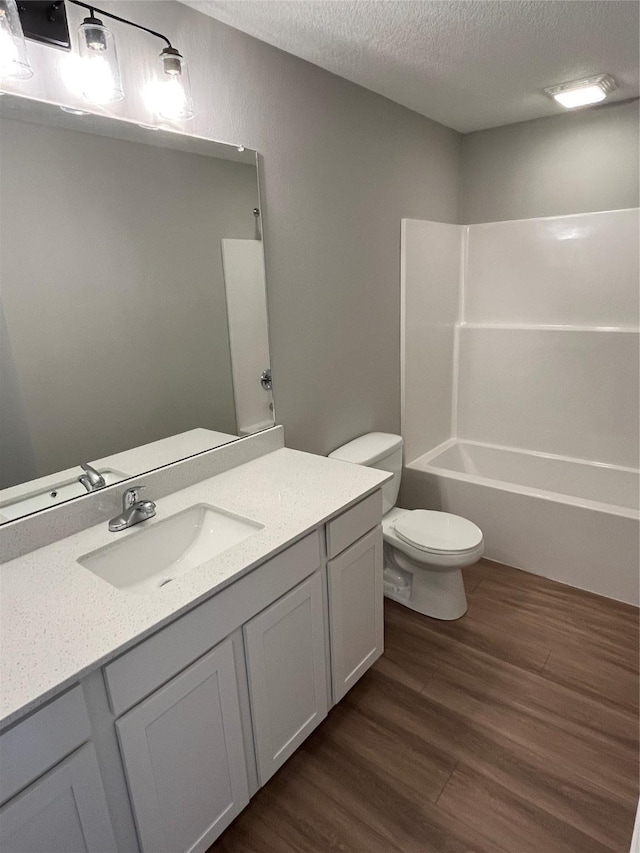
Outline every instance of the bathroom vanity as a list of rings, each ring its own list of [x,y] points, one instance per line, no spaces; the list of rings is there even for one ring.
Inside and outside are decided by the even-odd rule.
[[[3,218],[3,307],[12,345],[1,352],[2,404],[9,425],[0,442],[0,548],[4,564],[0,576],[0,847],[4,853],[171,853],[205,851],[366,670],[383,650],[382,487],[391,474],[286,449],[275,417],[271,386],[258,152],[180,132],[8,95],[2,98],[3,174],[17,176],[3,191],[15,215]],[[122,500],[127,489],[137,511],[139,486],[157,514],[131,528],[110,532],[132,520]],[[80,462],[90,463],[107,483],[84,494]],[[55,220],[57,263],[32,247],[49,245],[50,223]],[[29,245],[22,251],[20,221],[30,220]],[[33,307],[49,321],[33,336]],[[172,198],[171,216],[157,215]]]
[[[0,845],[3,851],[159,853],[205,851],[374,661],[383,650],[381,487],[390,474],[281,448],[157,499],[157,517],[122,533],[109,533],[105,520],[11,560],[2,568],[2,696]],[[143,588],[113,575],[107,580],[82,564],[86,555],[119,551],[119,562],[157,546],[156,534],[170,520],[204,506],[248,524],[250,531],[239,543],[207,559],[189,569]],[[147,496],[155,499],[150,476]],[[194,542],[181,546],[186,554]]]

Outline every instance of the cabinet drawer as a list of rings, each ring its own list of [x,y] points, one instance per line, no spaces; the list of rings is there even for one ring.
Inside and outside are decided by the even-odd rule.
[[[169,680],[228,636],[237,628],[318,569],[320,564],[319,533],[314,532],[257,568],[107,665],[104,672],[112,708],[116,715],[121,714]]]
[[[0,802],[4,802],[52,767],[90,737],[90,724],[81,688],[78,685],[0,735]]]
[[[344,550],[381,522],[382,514],[382,492],[378,490],[327,524],[326,528],[327,542],[327,552],[328,558],[332,558]]]

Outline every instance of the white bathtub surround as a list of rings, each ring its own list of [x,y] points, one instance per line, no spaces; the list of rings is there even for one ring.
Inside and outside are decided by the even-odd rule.
[[[403,331],[406,368],[403,375],[405,400],[416,401],[403,409],[403,432],[408,435],[402,505],[440,508],[473,519],[484,531],[488,557],[620,600],[638,603],[639,377],[638,255],[639,211],[635,209],[458,227],[422,222],[403,227],[403,277],[405,298],[414,315],[445,297],[413,291],[438,291],[452,285],[436,272],[454,264],[460,255],[439,237],[442,228],[457,229],[463,247],[455,331],[445,342],[415,340],[429,325],[425,318],[407,315]],[[450,402],[449,434],[439,442],[433,442],[433,430],[425,427],[438,407],[438,423]],[[451,363],[450,394],[429,396],[425,391],[436,388],[446,362]],[[430,355],[438,345],[447,347],[447,354]]]
[[[470,323],[546,325],[638,328],[639,294],[638,209],[469,225],[463,321]]]
[[[463,327],[459,328],[459,355],[457,433],[458,438],[526,449],[624,466],[638,467],[639,363],[639,337],[637,332],[625,333],[529,328]]]
[[[231,366],[238,431],[240,435],[247,435],[269,427],[274,421],[272,395],[256,381],[270,366],[264,256],[262,241],[256,240],[224,238],[221,243],[231,358]]]
[[[414,220],[402,220],[401,312],[401,395],[402,423],[406,458],[413,459],[450,437],[453,389],[451,380],[455,354],[454,337],[458,313],[462,230],[460,226]]]

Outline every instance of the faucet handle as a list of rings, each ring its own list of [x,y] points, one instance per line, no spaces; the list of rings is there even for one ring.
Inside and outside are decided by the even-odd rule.
[[[126,510],[138,502],[140,492],[146,488],[143,484],[137,484],[126,489],[123,493],[123,509]]]

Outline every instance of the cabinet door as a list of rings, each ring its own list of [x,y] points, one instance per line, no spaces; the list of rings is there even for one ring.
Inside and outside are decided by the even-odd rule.
[[[121,718],[116,724],[141,845],[144,853],[179,853],[205,851],[248,802],[248,787],[232,641],[228,639]]]
[[[333,700],[337,703],[383,652],[383,544],[381,527],[377,527],[328,563],[328,576]]]
[[[7,804],[0,812],[0,848],[3,853],[116,853],[116,846],[94,748],[88,743]]]
[[[264,784],[295,750],[326,715],[328,710],[321,573],[316,573],[244,626],[245,643],[260,785]]]

